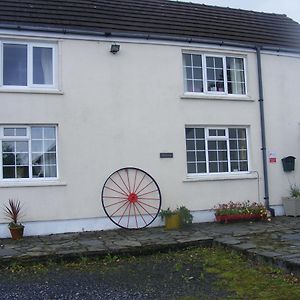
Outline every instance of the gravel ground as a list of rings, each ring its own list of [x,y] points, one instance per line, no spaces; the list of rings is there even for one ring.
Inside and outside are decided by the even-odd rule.
[[[214,275],[203,272],[202,261],[186,258],[183,250],[182,251],[177,253],[160,254],[133,258],[121,258],[111,257],[103,261],[83,261],[78,264],[51,264],[34,269],[27,267],[16,270],[12,269],[8,270],[2,269],[0,273],[0,299],[36,299],[133,299],[177,299],[189,297],[196,297],[192,299],[225,299],[228,292],[214,288],[218,280]]]

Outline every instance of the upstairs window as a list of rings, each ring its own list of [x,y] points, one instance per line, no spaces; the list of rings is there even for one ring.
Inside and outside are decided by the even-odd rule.
[[[0,86],[7,87],[14,87],[47,88],[55,88],[55,45],[50,44],[46,44],[7,42],[2,42],[1,45],[2,58],[1,67]]]
[[[240,95],[246,95],[245,65],[244,58],[238,57],[229,57],[216,55],[198,54],[190,54],[184,53],[183,58],[184,74],[185,92],[192,93],[196,93]]]
[[[247,132],[247,128],[216,128],[194,127],[188,127],[185,129],[186,139],[187,163],[187,171],[189,175],[196,174],[231,173],[244,172],[249,172],[248,159]]]

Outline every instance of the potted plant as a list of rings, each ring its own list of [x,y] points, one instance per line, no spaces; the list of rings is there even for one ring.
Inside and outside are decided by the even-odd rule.
[[[193,217],[189,210],[184,206],[182,206],[172,211],[169,207],[167,210],[161,210],[160,215],[162,220],[165,220],[165,229],[169,230],[174,229],[180,229],[182,226],[191,224],[193,219]]]
[[[19,224],[19,220],[21,216],[21,208],[22,208],[19,200],[9,199],[9,204],[7,205],[9,206],[5,205],[4,212],[7,218],[11,221],[8,226],[13,240],[18,240],[22,238],[23,236],[24,231],[24,227],[20,222]]]
[[[252,204],[249,200],[247,201],[234,203],[232,201],[228,203],[222,204],[217,205],[214,209],[215,209],[215,213],[216,221],[221,222],[225,222],[237,220],[248,220],[263,219],[267,217],[267,211],[266,207],[262,204],[254,202]]]
[[[300,216],[300,187],[295,184],[290,186],[289,195],[290,193],[289,197],[282,197],[283,205],[285,213],[288,216]]]

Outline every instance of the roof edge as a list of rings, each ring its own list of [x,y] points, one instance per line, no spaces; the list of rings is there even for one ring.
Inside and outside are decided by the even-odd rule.
[[[52,27],[34,26],[27,25],[7,24],[0,24],[0,29],[8,30],[25,31],[32,31],[50,33],[69,34],[74,35],[89,36],[112,37],[153,40],[159,40],[180,42],[191,43],[200,43],[216,45],[242,48],[247,49],[254,49],[254,51],[258,47],[262,50],[272,51],[277,52],[300,53],[300,48],[284,47],[266,45],[260,44],[237,42],[232,41],[228,40],[222,40],[202,38],[197,38],[189,37],[191,38],[177,36],[165,35],[152,34],[138,33],[114,32],[109,32],[90,30],[73,29],[65,28]]]

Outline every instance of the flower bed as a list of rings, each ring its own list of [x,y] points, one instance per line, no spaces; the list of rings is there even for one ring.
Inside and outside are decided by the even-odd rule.
[[[222,222],[226,223],[229,221],[252,220],[256,220],[265,219],[267,216],[267,212],[266,207],[262,204],[254,202],[252,204],[249,200],[244,202],[238,202],[236,203],[230,202],[226,204],[220,204],[215,207],[215,216],[217,222]]]

